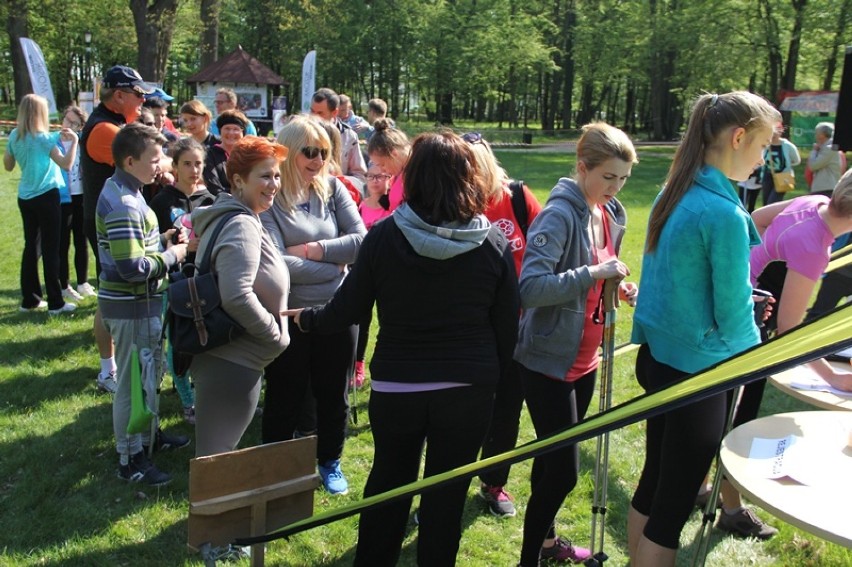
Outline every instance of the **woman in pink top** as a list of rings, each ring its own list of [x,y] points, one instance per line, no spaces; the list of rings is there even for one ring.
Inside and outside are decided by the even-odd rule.
[[[369,231],[375,223],[391,215],[387,201],[389,188],[390,175],[383,172],[383,170],[378,164],[371,162],[366,175],[367,183],[367,195],[358,207],[365,226]],[[365,367],[364,363],[370,328],[372,320],[372,310],[370,310],[359,323],[359,331],[357,343],[354,382],[354,386],[360,388],[365,380]]]
[[[397,129],[392,121],[388,119],[380,119],[373,123],[374,131],[367,145],[367,151],[370,162],[378,165],[384,173],[391,176],[388,197],[388,211],[393,211],[401,204],[404,199],[402,172],[410,153],[410,142],[406,134],[401,130]]]
[[[831,245],[837,237],[852,230],[852,170],[840,179],[830,199],[822,195],[808,195],[785,202],[778,202],[754,211],[752,217],[764,242],[752,249],[750,256],[751,279],[754,286],[772,293],[776,300],[772,314],[761,330],[762,339],[767,340],[771,332],[779,336],[801,323],[815,287],[829,262]],[[744,388],[734,423],[735,427],[756,418],[761,403],[766,380],[762,379],[749,384]],[[852,391],[852,373],[837,372],[822,358],[807,365],[835,388]],[[723,487],[723,506],[726,511],[739,509],[742,505],[738,493],[726,483]]]

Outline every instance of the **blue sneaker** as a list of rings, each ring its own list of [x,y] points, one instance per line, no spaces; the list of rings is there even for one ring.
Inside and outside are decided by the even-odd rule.
[[[341,469],[339,460],[328,461],[325,465],[319,465],[318,469],[324,486],[327,491],[332,494],[339,494],[343,495],[348,493],[348,482]]]

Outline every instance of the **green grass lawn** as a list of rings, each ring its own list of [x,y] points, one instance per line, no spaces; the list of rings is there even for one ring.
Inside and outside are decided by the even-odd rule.
[[[156,464],[174,475],[174,482],[160,490],[122,483],[115,475],[117,461],[113,445],[110,398],[94,389],[99,360],[91,334],[94,300],[85,301],[71,317],[48,318],[47,314],[19,314],[20,219],[15,200],[18,170],[0,176],[0,446],[0,565],[201,565],[200,559],[186,550],[187,474],[192,448],[155,456]],[[768,543],[734,539],[714,530],[707,565],[852,565],[852,553],[760,513],[782,531]],[[524,508],[529,496],[529,462],[513,466],[509,487],[516,499],[519,516],[501,521],[487,514],[471,482],[458,565],[515,565],[520,552]],[[611,438],[609,506],[606,548],[612,566],[626,564],[626,512],[642,463],[644,437],[641,423],[614,432]],[[357,533],[357,517],[353,517],[269,544],[266,555],[269,566],[351,565]],[[638,280],[644,229],[650,204],[666,172],[670,158],[664,154],[640,151],[640,160],[621,196],[629,215],[629,228],[622,255]],[[360,500],[373,453],[367,413],[368,392],[360,391],[357,401],[358,424],[351,426],[342,464],[352,487],[347,496],[331,497],[322,491],[315,492],[316,510],[327,510]],[[543,203],[557,178],[571,173],[574,157],[566,154],[501,151],[499,157],[512,176],[526,180]],[[587,547],[590,527],[594,441],[581,444],[581,479],[558,514],[558,532]],[[633,354],[618,359],[614,379],[614,403],[621,403],[641,394],[632,372]],[[167,377],[161,402],[163,427],[188,434],[193,432],[179,417],[180,405]],[[811,409],[768,387],[763,413]],[[689,565],[693,537],[699,525],[696,512],[683,534],[680,565]],[[412,524],[400,565],[415,565],[416,530]],[[626,306],[619,311],[617,343],[628,341],[631,315]],[[243,439],[243,447],[259,443],[259,423],[256,419]],[[535,438],[525,412],[520,440],[522,444]]]

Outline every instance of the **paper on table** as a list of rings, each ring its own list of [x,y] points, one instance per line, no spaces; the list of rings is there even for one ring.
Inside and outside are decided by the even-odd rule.
[[[790,387],[800,390],[823,391],[828,392],[841,397],[852,397],[852,392],[846,392],[835,388],[830,385],[811,369],[806,366],[799,366],[794,369],[795,373],[795,377],[790,380]]]
[[[846,448],[846,442],[842,434],[846,430],[839,427],[827,429],[825,436],[807,439],[793,435],[779,439],[753,438],[749,456],[749,473],[764,478],[777,479],[788,477],[803,484],[815,487],[833,487],[844,486],[852,476],[852,454]]]
[[[801,438],[792,435],[779,439],[753,438],[749,456],[749,466],[751,474],[764,478],[781,478],[788,475],[790,448]]]

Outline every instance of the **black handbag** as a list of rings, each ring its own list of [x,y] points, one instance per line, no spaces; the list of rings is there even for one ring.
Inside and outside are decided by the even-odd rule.
[[[167,292],[169,305],[167,326],[173,352],[185,355],[195,355],[229,343],[243,333],[244,329],[225,312],[221,305],[221,299],[215,274],[208,270],[214,244],[223,227],[232,217],[245,213],[234,212],[225,215],[213,231],[203,257],[197,265],[187,264],[179,271],[170,275],[170,282]]]

